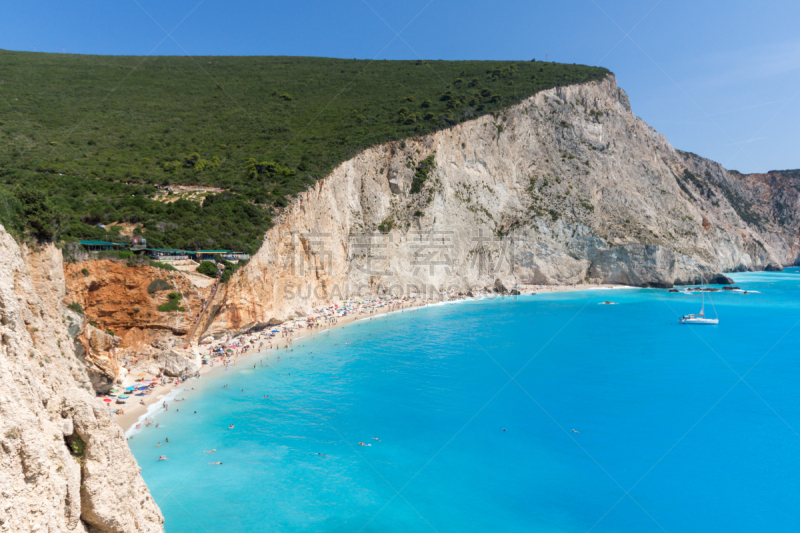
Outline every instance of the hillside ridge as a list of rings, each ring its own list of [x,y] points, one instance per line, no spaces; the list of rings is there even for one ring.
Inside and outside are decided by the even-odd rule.
[[[0,211],[0,221],[12,232],[29,231],[44,239],[64,237],[112,240],[120,235],[96,225],[140,224],[138,233],[154,246],[196,249],[213,247],[255,252],[273,214],[340,164],[372,146],[447,129],[475,117],[495,113],[539,91],[557,86],[603,78],[609,72],[604,68],[529,61],[383,61],[290,57],[136,57],[67,55],[0,51],[0,97],[12,108],[0,120],[0,195],[9,208]],[[172,185],[223,188],[223,193],[206,193],[202,199],[183,195],[177,202],[163,187]],[[21,185],[41,192],[44,196],[14,194]]]

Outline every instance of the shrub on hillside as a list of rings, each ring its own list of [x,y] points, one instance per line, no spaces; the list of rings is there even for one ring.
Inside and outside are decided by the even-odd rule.
[[[55,235],[58,222],[58,217],[55,209],[50,199],[41,191],[32,187],[19,185],[16,189],[14,194],[22,205],[22,213],[25,226],[36,238],[43,240],[51,239]]]
[[[173,288],[171,284],[162,278],[154,279],[148,286],[147,291],[151,295],[159,291],[167,290]]]
[[[159,312],[168,312],[175,311],[184,312],[185,308],[180,306],[179,304],[182,298],[182,296],[178,293],[169,293],[167,302],[157,307]]]
[[[435,168],[435,153],[430,155],[419,163],[416,168],[410,191],[413,194],[421,191],[430,171]]]
[[[217,277],[219,271],[213,262],[209,261],[202,261],[200,265],[196,269],[197,272],[213,278]]]

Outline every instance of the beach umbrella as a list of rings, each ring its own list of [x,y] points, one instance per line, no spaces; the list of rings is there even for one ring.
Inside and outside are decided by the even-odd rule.
[[[147,375],[143,373],[142,373],[141,373],[136,376],[138,377],[143,377]]]
[[[127,395],[121,395],[120,394],[119,399],[126,399],[130,397]]]
[[[146,390],[149,388],[147,387],[140,387],[136,390]]]
[[[128,391],[132,391],[135,390],[135,387],[128,387],[124,390]]]
[[[109,398],[105,398],[101,401],[107,402],[111,402],[112,400]]]

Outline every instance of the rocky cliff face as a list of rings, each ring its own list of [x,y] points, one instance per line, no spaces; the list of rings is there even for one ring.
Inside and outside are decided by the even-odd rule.
[[[4,229],[0,229],[0,399],[0,530],[11,533],[46,532],[161,532],[163,519],[139,473],[139,468],[128,448],[123,432],[111,419],[105,406],[94,396],[89,377],[74,351],[62,301],[65,295],[64,271],[59,250],[51,245],[35,251],[21,250]]]
[[[723,196],[734,209],[742,220],[746,221],[749,225],[758,229],[764,241],[756,243],[759,247],[763,244],[774,253],[777,265],[787,265],[800,264],[798,244],[800,240],[800,170],[772,171],[765,174],[754,174],[744,175],[735,171],[728,171],[718,164],[691,153],[679,152],[691,174],[686,176],[702,184],[694,189],[700,194],[693,200],[714,204],[718,202],[718,197]]]
[[[182,342],[194,325],[195,315],[203,308],[203,299],[210,295],[212,279],[198,275],[176,271],[167,271],[151,266],[132,265],[112,260],[87,260],[64,264],[67,289],[66,304],[80,304],[85,315],[69,311],[68,319],[76,344],[77,354],[85,363],[95,390],[108,391],[114,382],[125,376],[126,368],[138,361],[155,360],[175,342]],[[182,295],[180,305],[185,311],[160,312],[157,307],[168,302],[168,295],[171,291]],[[196,284],[190,276],[201,278]]]
[[[697,281],[700,273],[764,268],[769,263],[793,263],[798,253],[796,230],[787,230],[779,216],[797,208],[797,195],[786,191],[786,208],[773,213],[778,203],[770,185],[728,172],[712,162],[676,151],[666,139],[632,114],[627,97],[611,76],[603,81],[545,91],[495,116],[486,116],[425,137],[373,147],[341,165],[291,204],[268,233],[260,250],[216,297],[216,316],[205,325],[205,331],[212,334],[280,321],[332,299],[361,294],[430,292],[450,288],[462,293],[494,285],[498,278],[508,287],[517,282],[550,283],[608,282],[658,287]]]

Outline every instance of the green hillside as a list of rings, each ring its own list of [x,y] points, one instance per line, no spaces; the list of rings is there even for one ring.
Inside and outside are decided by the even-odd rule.
[[[0,51],[0,220],[14,229],[13,216],[21,216],[18,230],[36,233],[40,238],[102,236],[94,224],[120,222],[137,223],[153,244],[186,248],[213,246],[254,251],[269,224],[269,213],[286,205],[291,197],[367,146],[431,132],[512,105],[545,88],[600,79],[609,72],[603,68],[538,62],[458,61],[373,61],[293,57],[111,57]],[[202,204],[187,199],[168,204],[152,199],[164,193],[152,186],[172,184],[221,187],[227,190]]]

